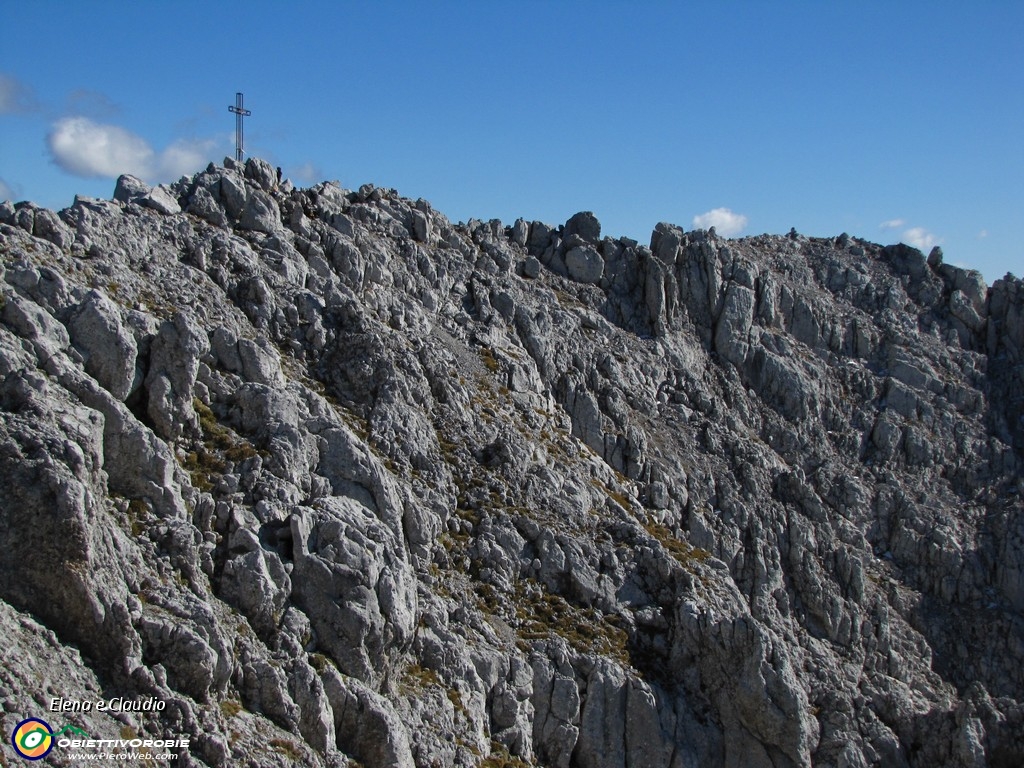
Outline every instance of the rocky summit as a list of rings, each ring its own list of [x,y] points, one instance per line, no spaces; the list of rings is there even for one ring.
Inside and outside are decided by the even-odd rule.
[[[19,724],[38,717],[53,729],[49,764],[75,765],[83,738],[157,743],[160,762],[182,766],[550,766],[557,768],[1007,767],[1024,765],[1024,286],[1012,274],[988,287],[979,275],[904,245],[881,246],[852,237],[761,236],[734,240],[659,223],[648,245],[604,236],[595,215],[583,211],[559,226],[529,221],[452,223],[427,203],[368,185],[349,192],[330,182],[298,190],[266,162],[250,158],[156,187],[122,176],[111,200],[80,198],[58,213],[26,203],[0,205],[0,632],[4,645],[0,693],[5,765],[15,765]]]

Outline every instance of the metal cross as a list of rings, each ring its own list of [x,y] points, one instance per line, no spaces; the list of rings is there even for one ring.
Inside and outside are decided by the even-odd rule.
[[[243,145],[243,118],[252,114],[249,110],[243,108],[243,93],[236,91],[236,101],[234,106],[229,106],[229,111],[236,115],[236,161],[241,162],[244,154]]]

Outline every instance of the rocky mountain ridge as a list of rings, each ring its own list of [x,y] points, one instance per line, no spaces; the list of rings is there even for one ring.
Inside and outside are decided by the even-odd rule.
[[[351,192],[329,183],[297,190],[266,162],[251,158],[155,188],[122,176],[111,201],[81,198],[59,214],[25,203],[0,205],[0,416],[0,530],[0,617],[12,662],[0,674],[3,729],[46,712],[51,698],[155,697],[168,703],[161,713],[80,713],[72,722],[93,734],[192,735],[176,765],[567,766],[1015,766],[1024,762],[1024,284],[1011,276],[994,283],[903,245],[883,247],[854,238],[758,237],[733,240],[659,223],[648,246],[604,236],[594,215],[580,212],[559,228],[532,221],[451,223],[427,203],[368,185]]]

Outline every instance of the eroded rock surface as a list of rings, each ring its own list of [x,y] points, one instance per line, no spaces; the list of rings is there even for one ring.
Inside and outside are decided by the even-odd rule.
[[[1010,275],[988,288],[979,276],[902,245],[883,247],[853,238],[759,237],[733,241],[660,223],[647,246],[604,236],[594,214],[581,212],[559,227],[528,221],[452,223],[429,205],[368,184],[349,192],[329,183],[297,190],[263,160],[212,166],[167,188],[123,176],[111,201],[81,198],[59,214],[25,203],[0,207],[0,620],[6,647],[0,689],[2,728],[44,713],[50,697],[161,699],[164,711],[119,716],[77,712],[68,719],[92,734],[191,735],[177,765],[449,766],[514,765],[700,768],[711,766],[1018,766],[1024,759],[1024,283]]]

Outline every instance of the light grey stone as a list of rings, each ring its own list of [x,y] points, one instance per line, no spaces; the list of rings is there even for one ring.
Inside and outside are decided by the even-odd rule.
[[[421,242],[430,242],[432,235],[432,227],[430,222],[425,213],[417,210],[412,211],[413,234],[416,239]]]
[[[146,195],[138,199],[139,203],[156,211],[163,214],[168,215],[176,214],[181,212],[181,208],[177,200],[173,197],[165,186],[160,185],[155,187]]]
[[[76,712],[75,723],[90,733],[194,734],[189,759],[209,765],[474,765],[485,759],[557,766],[764,766],[975,765],[1024,763],[1024,647],[1016,618],[1024,605],[1024,530],[1021,515],[1024,285],[1011,275],[988,287],[979,275],[901,245],[885,247],[858,239],[768,235],[732,240],[662,222],[646,247],[626,238],[601,240],[596,217],[580,213],[561,228],[526,221],[452,223],[428,205],[370,185],[353,194],[333,184],[288,189],[267,162],[225,162],[165,188],[190,214],[132,212],[152,188],[123,179],[115,202],[81,198],[58,214],[28,203],[0,206],[0,531],[0,625],[8,662],[0,672],[0,726],[10,731],[51,696],[159,698],[168,708],[144,715]]]
[[[33,224],[33,234],[50,242],[62,249],[68,249],[74,241],[74,234],[54,212],[43,209],[35,212]]]
[[[569,275],[572,279],[585,283],[595,283],[599,282],[604,272],[604,260],[597,251],[589,247],[576,247],[565,254],[565,264]]]
[[[123,401],[134,388],[136,381],[136,364],[138,349],[134,336],[123,324],[119,308],[103,294],[94,290],[89,293],[72,318],[69,327],[73,344],[83,354],[85,370],[116,398]]]
[[[280,365],[278,353],[262,338],[255,341],[248,339],[242,339],[237,342],[237,351],[241,374],[245,380],[273,386],[283,386],[285,381]]]
[[[246,160],[244,168],[244,174],[246,179],[250,179],[261,189],[266,192],[269,192],[277,187],[278,181],[278,174],[275,168],[268,162],[260,158],[252,157]]]
[[[535,280],[540,275],[541,265],[538,259],[533,256],[528,256],[523,263],[523,272],[524,276]]]
[[[247,229],[272,234],[282,228],[280,213],[276,201],[264,192],[258,190],[249,194],[239,216],[239,226],[243,229]]]
[[[127,174],[123,174],[117,179],[113,195],[113,199],[123,203],[134,202],[148,195],[153,188],[137,177]]]
[[[223,209],[218,205],[209,191],[204,186],[196,188],[189,201],[187,212],[192,213],[207,221],[214,226],[223,227],[227,225],[228,221]]]
[[[393,766],[397,768],[413,768],[416,764],[410,747],[408,734],[404,723],[389,701],[354,679],[345,677],[329,666],[321,672],[325,691],[333,709],[339,745],[367,766]]]
[[[520,218],[515,221],[512,228],[512,242],[522,247],[526,247],[529,235],[529,224],[524,219]]]
[[[219,193],[228,215],[235,219],[240,217],[250,194],[243,179],[234,174],[225,173],[220,176]]]
[[[592,212],[587,211],[577,213],[568,220],[565,227],[565,236],[578,235],[585,241],[591,243],[596,243],[600,241],[601,235],[601,227],[599,222],[596,217]]]

